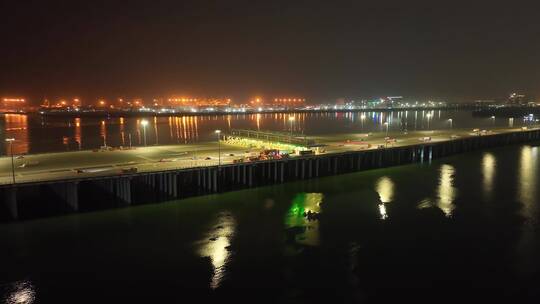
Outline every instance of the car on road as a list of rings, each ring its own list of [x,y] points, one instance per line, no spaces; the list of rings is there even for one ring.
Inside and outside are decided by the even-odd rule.
[[[206,157],[205,160],[211,160],[213,158],[209,157]]]
[[[303,150],[299,151],[299,154],[302,155],[310,155],[314,154],[314,151],[312,150]]]
[[[427,136],[429,137],[422,137],[418,139],[421,141],[426,142],[431,141],[431,137]]]

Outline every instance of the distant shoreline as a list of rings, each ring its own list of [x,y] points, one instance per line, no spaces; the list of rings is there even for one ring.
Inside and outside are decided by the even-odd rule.
[[[276,110],[256,111],[252,110],[243,112],[229,112],[225,111],[205,112],[206,111],[195,112],[185,111],[172,113],[170,112],[152,112],[130,111],[68,111],[14,112],[4,112],[1,114],[10,114],[33,115],[48,117],[149,117],[160,116],[164,117],[177,116],[208,116],[241,115],[264,114],[276,114],[281,113],[285,114],[300,113],[337,113],[360,112],[383,112],[406,111],[415,111],[422,110],[426,111],[437,110],[473,110],[478,108],[474,106],[461,106],[432,107],[419,107],[397,108],[365,109],[332,109],[280,110]]]

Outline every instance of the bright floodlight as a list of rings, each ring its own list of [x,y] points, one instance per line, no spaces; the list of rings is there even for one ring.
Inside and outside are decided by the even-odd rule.
[[[221,130],[215,130],[216,135],[217,134],[220,134],[221,132]]]
[[[146,126],[148,125],[148,121],[146,120],[142,120],[141,123],[141,125]]]
[[[295,117],[293,116],[289,116],[289,121],[294,121],[295,119]]]
[[[13,138],[6,138],[5,141],[8,142],[12,142],[16,140]]]

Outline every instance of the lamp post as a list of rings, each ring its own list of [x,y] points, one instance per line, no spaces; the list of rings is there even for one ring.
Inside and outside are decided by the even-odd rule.
[[[448,119],[448,121],[450,124],[450,128],[453,129],[453,121],[450,117],[450,119]]]
[[[389,124],[390,123],[386,122],[383,124],[386,126],[386,130],[385,137],[388,137]]]
[[[218,145],[218,171],[221,163],[221,155],[220,140],[220,136],[221,130],[215,130],[215,134],[217,135]]]
[[[4,140],[7,142],[9,142],[10,146],[11,161],[12,169],[12,177],[13,183],[15,186],[16,181],[15,180],[15,168],[14,163],[13,146],[13,142],[16,140],[13,138],[8,138]]]
[[[491,116],[493,127],[495,124],[495,116]]]
[[[289,138],[291,145],[292,143],[292,125],[295,120],[295,117],[291,115],[292,116],[289,116],[290,132],[290,138]]]
[[[146,126],[148,125],[148,121],[144,119],[141,122],[142,127],[143,125],[143,132],[144,142],[144,146],[148,145],[147,144],[146,137]]]

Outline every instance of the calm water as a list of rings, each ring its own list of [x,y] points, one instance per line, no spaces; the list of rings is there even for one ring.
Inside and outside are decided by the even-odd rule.
[[[514,146],[451,157],[426,164],[397,167],[156,204],[0,225],[1,297],[8,303],[56,303],[61,300],[73,303],[133,302],[143,300],[149,303],[171,303],[170,299],[187,302],[246,300],[252,302],[310,303],[318,302],[335,303],[365,301],[376,303],[388,300],[420,299],[435,303],[451,300],[501,300],[519,302],[540,300],[540,214],[540,147]],[[320,219],[309,221],[302,215],[307,210],[320,212]],[[255,288],[248,290],[234,290],[240,287]]]
[[[511,119],[499,118],[494,119],[473,117],[471,111],[397,111],[393,112],[372,112],[362,113],[358,112],[340,113],[297,113],[293,125],[288,120],[289,114],[268,114],[174,117],[146,117],[149,123],[146,129],[140,124],[141,118],[49,118],[9,114],[0,116],[0,155],[5,154],[9,148],[5,143],[4,138],[15,138],[13,149],[16,154],[62,151],[81,149],[93,149],[105,144],[115,146],[143,145],[146,132],[147,144],[178,144],[202,141],[215,140],[214,130],[219,129],[226,131],[232,128],[243,128],[289,132],[291,128],[297,133],[312,135],[359,132],[376,132],[385,130],[384,122],[388,122],[390,131],[401,130],[417,130],[459,128],[488,128],[513,126],[518,127],[524,124],[522,118]]]

